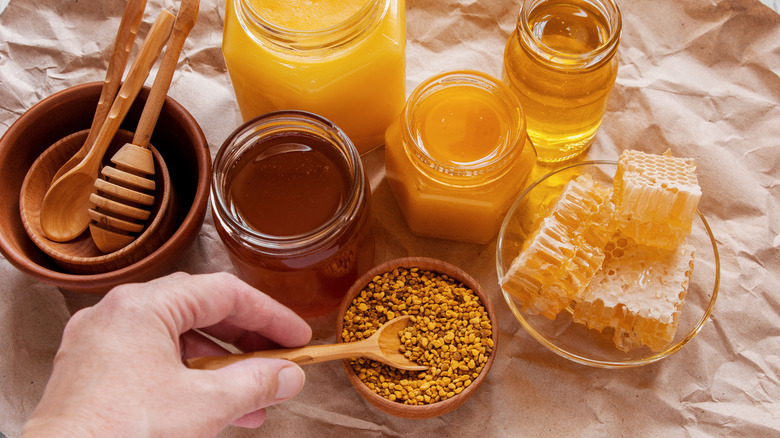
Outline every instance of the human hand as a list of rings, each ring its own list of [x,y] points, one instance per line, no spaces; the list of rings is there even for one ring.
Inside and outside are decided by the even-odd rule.
[[[208,371],[187,369],[182,360],[191,357],[226,354],[226,350],[192,329],[196,329],[246,351],[264,349],[272,346],[293,347],[307,344],[312,336],[310,326],[292,311],[231,275],[222,273],[198,275],[179,273],[145,283],[122,285],[109,292],[98,304],[75,313],[65,327],[61,344],[55,357],[53,371],[40,402],[24,429],[23,436],[161,436],[212,437],[229,424],[250,428],[259,427],[265,419],[264,408],[292,397],[300,391],[304,382],[304,372],[292,362],[272,359],[248,359],[218,370]]]

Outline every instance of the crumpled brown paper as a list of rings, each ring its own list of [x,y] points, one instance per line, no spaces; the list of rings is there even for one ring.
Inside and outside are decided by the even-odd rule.
[[[455,263],[477,278],[490,294],[497,309],[501,343],[495,365],[478,393],[456,412],[431,420],[407,420],[391,417],[366,404],[350,386],[338,361],[307,367],[307,383],[301,395],[269,410],[267,421],[258,432],[229,428],[219,436],[524,436],[561,435],[702,436],[709,435],[766,436],[780,433],[780,158],[780,15],[755,0],[696,1],[619,1],[624,18],[618,78],[597,140],[584,159],[615,159],[621,149],[630,148],[659,153],[670,147],[675,155],[695,157],[704,194],[700,207],[708,218],[719,245],[722,267],[720,296],[713,315],[699,335],[680,352],[655,364],[627,370],[602,370],[575,364],[553,354],[528,336],[510,314],[500,294],[494,267],[495,244],[479,246],[412,236],[384,179],[382,149],[364,157],[374,194],[372,212],[376,224],[377,262],[405,255],[436,257]],[[124,2],[118,1],[12,0],[0,17],[0,134],[37,101],[68,86],[102,79]],[[92,303],[97,297],[70,294],[30,279],[0,258],[0,436],[17,436],[43,391],[64,324],[73,310]],[[515,24],[519,2],[506,0],[409,0],[407,4],[407,93],[425,78],[442,71],[469,68],[500,76],[504,44]],[[185,106],[198,120],[209,141],[213,155],[230,132],[241,122],[220,50],[224,1],[203,0],[197,23],[186,44],[169,94]],[[193,273],[232,270],[209,214],[196,245],[176,268]],[[333,342],[334,315],[312,320],[316,343]],[[149,0],[140,35],[145,35],[160,8],[177,9],[173,0]]]

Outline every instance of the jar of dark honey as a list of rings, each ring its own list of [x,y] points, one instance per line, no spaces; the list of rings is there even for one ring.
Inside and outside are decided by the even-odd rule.
[[[320,316],[335,310],[354,280],[373,265],[374,245],[370,215],[370,188],[357,150],[348,137],[336,126],[320,116],[300,111],[282,111],[263,115],[246,122],[228,137],[216,155],[211,190],[211,200],[215,226],[227,249],[237,275],[248,283],[284,304],[306,318]]]

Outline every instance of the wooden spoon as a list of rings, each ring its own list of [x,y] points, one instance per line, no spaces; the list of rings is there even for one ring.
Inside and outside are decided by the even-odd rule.
[[[101,251],[108,253],[121,249],[134,240],[143,230],[150,214],[149,210],[154,202],[154,197],[149,193],[155,190],[155,180],[149,177],[155,174],[154,157],[148,148],[151,137],[169,88],[185,41],[196,20],[199,7],[199,0],[183,0],[176,18],[172,33],[139,121],[132,143],[125,144],[110,160],[116,167],[104,167],[100,173],[104,178],[95,180],[94,191],[89,199],[92,207],[87,211],[91,221],[89,225],[91,235],[96,245]]]
[[[102,89],[91,126],[87,137],[83,145],[54,175],[52,182],[57,180],[74,167],[85,157],[92,146],[99,130],[102,125],[115,98],[121,83],[121,79],[140,24],[145,10],[146,0],[128,0],[117,32],[111,57],[109,61]]]
[[[395,318],[387,322],[369,338],[355,342],[308,346],[297,348],[259,351],[241,354],[231,354],[220,356],[211,356],[188,359],[186,363],[189,368],[211,370],[221,368],[244,359],[253,358],[273,358],[290,360],[300,365],[310,364],[333,360],[358,357],[366,357],[399,369],[413,371],[424,371],[429,367],[419,365],[409,360],[399,351],[400,345],[399,333],[407,326],[409,315],[403,315]]]
[[[107,117],[98,133],[94,144],[82,161],[56,181],[48,190],[42,202],[40,215],[42,231],[48,239],[58,242],[69,241],[79,236],[87,227],[89,223],[88,209],[90,195],[104,155],[113,137],[130,108],[169,36],[175,17],[168,10],[163,10],[156,20],[144,41],[114,102]]]

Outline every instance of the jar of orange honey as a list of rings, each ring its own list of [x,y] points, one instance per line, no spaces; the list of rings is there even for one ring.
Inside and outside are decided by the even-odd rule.
[[[478,243],[488,243],[494,238],[511,203],[525,186],[536,160],[536,152],[526,133],[524,115],[517,98],[505,84],[486,74],[475,71],[454,71],[433,76],[419,85],[411,94],[398,120],[387,129],[385,141],[386,178],[412,232],[418,235]]]
[[[324,118],[305,112],[287,111],[268,114],[248,121],[228,137],[215,157],[211,191],[211,201],[215,227],[225,245],[238,277],[291,308],[304,318],[323,315],[337,308],[352,283],[373,265],[374,245],[370,216],[370,188],[357,149],[340,129]]]
[[[326,117],[346,132],[362,155],[382,144],[385,129],[401,110],[405,99],[405,33],[404,0],[321,0],[313,2],[305,0],[227,0],[222,50],[241,113],[245,121],[267,112],[290,109],[307,111]]]

